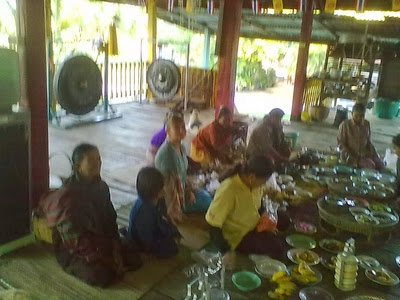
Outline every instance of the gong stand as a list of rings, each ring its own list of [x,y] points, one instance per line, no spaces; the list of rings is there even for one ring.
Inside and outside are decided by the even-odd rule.
[[[181,75],[179,69],[172,60],[162,58],[158,58],[152,62],[148,68],[147,75],[147,79],[148,87],[152,93],[156,98],[164,101],[168,101],[172,100],[179,90],[181,86]],[[186,50],[186,67],[184,77],[184,90],[182,102],[178,102],[176,106],[181,106],[184,111],[188,110],[190,92],[189,87],[189,77],[190,55],[190,43],[188,43]],[[162,57],[162,51],[160,46],[159,49],[159,57]]]
[[[172,99],[177,93],[179,89],[181,84],[181,80],[180,71],[178,67],[170,60],[164,59],[155,59],[149,66],[147,72],[147,79],[148,87],[152,93],[156,98],[161,100],[168,101]]]
[[[99,47],[99,51],[104,53],[103,77],[96,63],[91,59],[84,55],[76,55],[68,57],[57,69],[55,73],[53,85],[55,96],[63,111],[52,112],[51,125],[65,129],[115,119],[123,116],[112,108],[109,103],[108,88],[108,66],[109,56],[107,43],[102,43]],[[102,95],[103,101],[99,104]]]

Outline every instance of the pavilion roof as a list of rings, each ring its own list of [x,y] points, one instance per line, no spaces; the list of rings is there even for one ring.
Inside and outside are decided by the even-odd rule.
[[[325,4],[325,0],[315,0],[314,7],[317,13],[314,17],[312,33],[312,42],[319,43],[334,44],[363,37],[367,34],[366,38],[381,43],[396,44],[400,42],[400,18],[390,16],[386,16],[384,21],[360,20],[350,16],[341,16],[322,13]],[[293,13],[287,14],[273,14],[267,9],[272,9],[272,0],[261,0],[261,5],[263,13],[254,15],[251,9],[251,0],[244,0],[240,35],[244,37],[288,41],[298,41],[299,37],[302,19],[302,14],[297,12],[298,4],[298,0],[283,0],[285,9],[291,9]],[[158,9],[157,14],[160,19],[198,31],[202,31],[208,28],[212,33],[216,33],[218,28],[218,12],[219,0],[214,0],[216,9],[214,14],[208,14],[206,10],[206,0],[201,0],[201,7],[196,9],[195,13],[189,15],[185,9],[186,0],[183,1],[183,7],[178,7],[178,0],[175,0],[175,7],[172,12],[166,11],[167,0],[156,0]],[[393,0],[368,0],[366,3],[366,11],[371,10],[390,11]],[[336,8],[342,10],[355,10],[355,0],[337,0],[337,4]],[[140,0],[102,0],[107,1],[137,5],[139,4]]]

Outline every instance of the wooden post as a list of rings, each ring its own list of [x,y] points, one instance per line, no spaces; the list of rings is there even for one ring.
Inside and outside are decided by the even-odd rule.
[[[157,39],[157,11],[156,0],[148,0],[147,3],[148,26],[148,52],[147,61],[149,64],[156,59]],[[153,96],[150,90],[148,89],[144,92],[146,92],[146,98],[150,100]],[[140,89],[141,91],[143,85],[142,80],[143,70],[141,69],[140,73],[141,73]],[[142,103],[142,96],[140,91],[140,96],[139,102]],[[144,68],[147,65],[142,63],[141,68]]]
[[[203,61],[202,65],[203,69],[208,69],[209,67],[210,48],[210,38],[211,36],[210,31],[207,27],[204,32],[204,36],[203,55]]]
[[[27,99],[31,114],[31,167],[32,207],[36,206],[40,198],[49,188],[49,170],[48,137],[47,105],[46,96],[46,43],[45,38],[46,34],[45,19],[45,8],[44,1],[17,0],[20,28],[24,28],[19,39],[24,42],[25,49],[22,61],[22,77],[25,82]]]
[[[221,0],[220,3],[216,51],[218,56],[218,69],[216,85],[217,85],[217,90],[215,102],[215,114],[217,114],[220,106],[223,105],[229,107],[233,112],[234,104],[234,99],[236,75],[236,70],[238,47],[243,0]]]
[[[148,0],[147,3],[148,26],[148,55],[147,60],[151,63],[156,57],[157,25],[156,0]]]
[[[324,67],[323,68],[324,72],[327,72],[328,63],[329,61],[330,46],[331,45],[327,44],[327,47],[325,55]]]
[[[298,55],[297,62],[295,78],[293,97],[291,116],[291,120],[300,120],[303,104],[303,97],[306,79],[307,66],[309,50],[309,44],[310,46],[312,28],[313,16],[313,0],[306,0],[306,7],[302,17],[302,22],[300,35]]]
[[[185,89],[184,94],[184,107],[183,109],[186,113],[187,109],[189,100],[189,80],[190,62],[190,43],[187,44],[186,60],[186,64],[184,82]]]

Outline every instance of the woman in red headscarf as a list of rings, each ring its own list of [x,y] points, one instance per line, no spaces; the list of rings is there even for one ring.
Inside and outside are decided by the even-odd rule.
[[[229,160],[228,156],[233,130],[231,124],[232,118],[232,114],[229,108],[223,106],[220,109],[217,118],[212,123],[201,129],[193,139],[191,143],[190,157],[196,162],[204,164],[210,163],[213,160],[218,159],[224,162]]]

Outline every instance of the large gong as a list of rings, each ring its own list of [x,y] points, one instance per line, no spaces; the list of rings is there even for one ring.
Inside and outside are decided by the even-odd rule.
[[[77,55],[68,58],[59,65],[55,73],[54,80],[54,91],[56,99],[63,109],[64,109],[69,113],[77,115],[83,115],[93,110],[97,105],[102,94],[102,78],[100,70],[94,61],[89,57],[82,55]]]
[[[157,59],[150,64],[147,71],[147,80],[148,86],[150,90],[156,97],[164,100],[168,100],[173,98],[179,90],[181,82],[180,73],[178,68],[172,61],[163,59]]]

